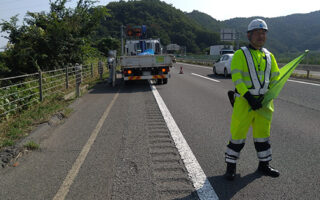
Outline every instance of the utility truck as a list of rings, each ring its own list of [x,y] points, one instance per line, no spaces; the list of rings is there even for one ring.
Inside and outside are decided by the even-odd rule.
[[[162,47],[160,43],[160,39],[146,39],[146,26],[136,26],[132,27],[128,26],[126,28],[126,37],[125,46],[122,37],[122,52],[123,54],[120,58],[120,62],[123,78],[126,83],[133,80],[156,80],[156,84],[167,84],[168,80],[169,73],[172,66],[172,61],[173,57],[171,55],[163,54],[162,51]]]

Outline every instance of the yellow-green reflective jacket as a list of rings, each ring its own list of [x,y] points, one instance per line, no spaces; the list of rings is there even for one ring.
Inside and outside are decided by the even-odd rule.
[[[272,53],[270,53],[267,49],[263,48],[261,50],[257,50],[245,47],[241,47],[241,49],[237,50],[234,55],[231,64],[231,70],[232,80],[236,88],[238,93],[242,96],[249,91],[253,95],[261,95],[266,93],[276,82],[279,78],[279,69],[276,61]]]

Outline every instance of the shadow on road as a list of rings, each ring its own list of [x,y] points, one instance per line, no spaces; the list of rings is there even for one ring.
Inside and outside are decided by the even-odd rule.
[[[223,175],[218,176],[210,177],[208,179],[214,189],[220,200],[228,200],[232,198],[233,196],[244,188],[249,184],[255,180],[262,177],[262,175],[256,171],[243,177],[240,177],[240,175],[237,175],[236,179],[233,181],[229,181],[225,179]]]
[[[226,78],[222,75],[209,74],[207,75],[209,78],[218,79],[231,79],[231,76],[230,75]]]
[[[229,200],[233,198],[233,196],[255,180],[261,178],[262,176],[261,174],[256,171],[241,178],[239,174],[238,174],[234,181],[229,181],[225,179],[223,175],[216,176],[210,177],[208,179],[217,195],[219,198],[219,200]],[[191,195],[178,199],[180,200],[184,200],[195,199],[194,194],[198,192],[194,191]]]
[[[102,81],[96,84],[89,92],[89,94],[97,94],[116,93],[118,92],[123,93],[130,93],[147,92],[151,91],[149,84],[150,83],[146,80],[143,80],[131,81],[127,84],[123,84],[125,83],[121,80],[117,80],[116,85],[117,86],[113,87],[106,81]]]

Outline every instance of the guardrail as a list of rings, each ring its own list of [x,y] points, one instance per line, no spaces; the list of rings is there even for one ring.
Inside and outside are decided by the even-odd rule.
[[[216,60],[205,59],[201,59],[189,58],[183,57],[185,58],[176,58],[176,61],[181,62],[192,63],[196,64],[200,64],[204,65],[213,66],[213,64],[214,64]]]
[[[310,73],[311,71],[316,72],[320,72],[320,65],[316,65],[304,64],[299,64],[297,68],[295,69],[300,70],[306,71],[307,75],[308,80],[310,77]],[[282,63],[278,63],[279,68],[280,67],[282,67],[286,64]]]
[[[71,66],[67,66],[64,68],[44,72],[40,71],[37,73],[23,75],[19,76],[4,78],[0,79],[0,118],[24,109],[26,109],[33,104],[40,103],[44,98],[58,93],[62,93],[68,89],[75,87],[76,89],[77,98],[79,95],[79,91],[80,83],[86,81],[91,77],[94,77],[94,66],[92,63],[89,67],[89,65],[80,66],[82,65]]]
[[[217,60],[207,59],[202,59],[188,58],[186,57],[180,58],[179,57],[175,59],[179,62],[182,62],[198,64],[210,66],[214,66],[213,65],[216,61]],[[300,70],[306,71],[307,77],[309,80],[312,71],[315,72],[320,72],[320,65],[301,64],[300,64],[299,64],[297,68],[295,69]],[[284,66],[286,64],[284,63],[278,63],[278,65],[280,68]]]

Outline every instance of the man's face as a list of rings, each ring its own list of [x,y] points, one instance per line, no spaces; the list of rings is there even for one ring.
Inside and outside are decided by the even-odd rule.
[[[250,41],[252,46],[259,49],[264,46],[264,45],[266,41],[266,39],[267,31],[262,29],[258,29],[248,33],[247,35],[249,40]]]

